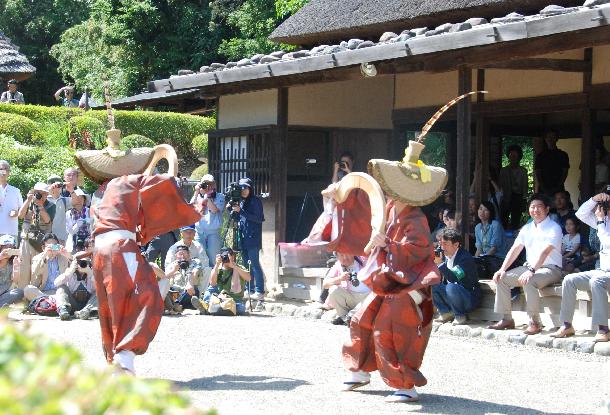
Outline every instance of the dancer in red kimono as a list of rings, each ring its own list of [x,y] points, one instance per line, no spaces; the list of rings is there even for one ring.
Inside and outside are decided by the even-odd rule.
[[[184,201],[174,178],[168,175],[129,175],[113,179],[108,183],[102,199],[94,208],[96,221],[94,230],[95,244],[93,255],[93,269],[98,299],[103,348],[107,361],[116,364],[128,372],[135,373],[133,361],[135,356],[145,353],[156,333],[163,311],[163,303],[154,271],[140,252],[140,245],[144,245],[155,236],[198,221],[201,215]]]

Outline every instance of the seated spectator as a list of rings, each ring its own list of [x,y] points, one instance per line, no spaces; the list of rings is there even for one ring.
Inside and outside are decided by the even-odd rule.
[[[65,219],[66,229],[68,236],[66,243],[66,250],[72,253],[84,250],[85,243],[89,238],[91,234],[91,222],[90,211],[86,204],[87,200],[87,196],[82,189],[78,188],[71,195],[71,207],[65,215]]]
[[[363,262],[360,258],[344,254],[337,252],[337,261],[328,273],[323,282],[323,288],[329,289],[328,304],[336,310],[337,315],[331,322],[336,325],[343,325],[347,323],[347,318],[348,314],[357,308],[370,292],[369,287],[357,280],[357,274],[361,269]]]
[[[537,334],[542,331],[539,305],[540,299],[538,290],[547,286],[561,281],[564,274],[562,270],[561,244],[562,234],[560,226],[549,218],[550,202],[549,198],[543,194],[535,194],[530,198],[529,211],[532,221],[523,226],[499,270],[494,274],[493,279],[497,284],[494,311],[502,316],[502,320],[488,327],[497,330],[511,329],[515,327],[511,309],[511,288],[518,286],[523,286],[526,302],[526,311],[531,319],[524,333],[530,335]],[[526,253],[526,262],[521,266],[507,271],[525,247]]]
[[[446,208],[444,212],[443,213],[443,221],[445,225],[446,228],[451,229],[457,229],[456,218],[455,219],[456,213],[456,212],[454,208]]]
[[[23,104],[25,103],[23,94],[17,90],[18,84],[17,80],[12,79],[8,81],[7,86],[8,90],[3,92],[0,96],[0,103],[17,104]]]
[[[54,95],[55,100],[62,106],[66,107],[75,108],[79,107],[79,100],[74,98],[74,86],[64,86],[56,91]],[[61,96],[63,92],[63,99]]]
[[[92,311],[97,310],[97,299],[95,291],[94,278],[90,259],[81,254],[79,257],[74,259],[70,267],[63,273],[58,276],[54,283],[57,289],[55,295],[57,306],[59,316],[61,320],[69,320],[72,314],[80,319],[89,319]]]
[[[205,266],[209,263],[206,252],[201,244],[195,239],[196,233],[194,224],[180,228],[180,234],[182,239],[173,244],[168,250],[165,259],[165,266],[166,270],[170,264],[176,260],[176,254],[178,249],[183,246],[187,247],[191,258],[199,260],[200,266]],[[202,288],[204,289],[208,287],[207,286]]]
[[[47,183],[49,191],[49,195],[47,199],[51,202],[55,204],[55,214],[53,221],[51,232],[55,234],[59,239],[60,244],[65,245],[68,238],[68,233],[66,229],[66,213],[71,209],[71,200],[70,196],[63,196],[62,192],[64,184],[60,176],[56,175],[52,175],[47,178]]]
[[[207,313],[213,295],[224,295],[230,297],[235,301],[236,309],[236,314],[239,315],[246,313],[245,304],[243,300],[246,283],[250,284],[252,279],[251,274],[235,262],[235,254],[231,248],[224,247],[216,257],[216,261],[211,273],[210,284],[201,299],[197,297],[192,297],[192,303],[202,314]]]
[[[448,209],[447,205],[443,204],[435,208],[434,215],[436,222],[437,222],[435,227],[434,228],[431,233],[432,238],[433,242],[437,240],[436,236],[441,230],[445,228],[445,223],[443,219],[444,213],[446,209]]]
[[[610,218],[600,203],[605,202],[610,202],[610,196],[604,193],[600,193],[582,204],[576,214],[578,218],[596,230],[599,238],[601,247],[599,259],[599,266],[594,270],[570,274],[564,278],[562,286],[562,297],[560,315],[560,319],[563,323],[559,330],[550,336],[561,338],[573,336],[576,332],[571,324],[575,308],[577,290],[587,291],[591,293],[592,303],[592,325],[599,327],[594,340],[598,342],[609,342],[610,334],[608,323],[608,291],[610,287]]]
[[[576,216],[571,216],[565,219],[565,228],[567,233],[563,235],[562,244],[563,269],[567,273],[573,272],[576,266],[580,265],[581,256],[580,258],[581,237],[580,234],[580,222]]]
[[[589,231],[588,245],[581,246],[581,259],[580,263],[574,271],[574,272],[578,272],[589,271],[600,267],[600,241],[597,235],[597,230],[592,228]]]
[[[16,303],[23,299],[23,290],[16,288],[12,288],[13,284],[13,260],[19,251],[15,247],[15,238],[10,235],[0,235],[0,307],[4,307],[10,304]]]
[[[496,218],[496,213],[494,205],[488,201],[482,201],[478,210],[478,216],[480,221],[475,228],[475,244],[476,248],[475,257],[478,258],[477,263],[481,264],[481,268],[484,272],[483,278],[491,278],[495,272],[499,269],[505,256],[505,252],[504,230],[501,224]]]
[[[476,267],[474,260],[470,253],[461,247],[461,234],[455,229],[446,229],[441,232],[441,247],[444,259],[439,268],[442,278],[442,283],[432,287],[433,302],[441,315],[435,320],[442,323],[453,320],[453,325],[465,324],[468,320],[467,313],[473,310],[480,304],[481,296]]]
[[[72,256],[63,246],[59,244],[58,238],[52,233],[47,233],[43,239],[43,252],[35,256],[32,261],[32,276],[30,285],[26,286],[24,290],[24,296],[29,301],[42,295],[53,295],[56,291],[55,280],[68,269],[72,260]]]
[[[170,292],[176,292],[178,297],[174,300],[169,294],[165,299],[166,303],[166,308],[172,310],[179,312],[185,309],[195,309],[191,302],[191,296],[199,297],[199,286],[202,272],[201,263],[198,258],[191,258],[189,248],[183,244],[177,248],[175,255],[175,260],[167,264],[165,273],[170,283]]]
[[[560,226],[564,235],[566,234],[565,224],[567,217],[573,217],[575,213],[573,206],[571,201],[569,192],[564,190],[560,190],[555,193],[554,198],[554,208],[550,214],[551,219],[558,223]]]

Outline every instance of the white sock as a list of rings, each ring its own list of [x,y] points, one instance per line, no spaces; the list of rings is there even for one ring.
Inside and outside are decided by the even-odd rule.
[[[412,397],[416,397],[418,396],[417,392],[415,388],[410,388],[412,389],[397,389],[394,393],[394,395],[407,395]]]
[[[131,351],[127,350],[123,350],[115,354],[113,361],[119,365],[123,368],[135,374],[135,370],[134,363],[135,354]]]
[[[351,381],[354,382],[360,382],[369,381],[371,377],[370,373],[369,372],[361,371],[357,371],[355,372],[351,372]]]

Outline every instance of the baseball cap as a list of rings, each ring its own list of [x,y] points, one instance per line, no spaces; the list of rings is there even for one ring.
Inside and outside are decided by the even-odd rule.
[[[190,230],[195,231],[195,225],[187,225],[189,226],[184,226],[180,228],[181,233],[182,231],[186,231]]]
[[[6,234],[2,235],[0,235],[0,246],[15,246],[15,244],[16,242],[14,237],[10,235]]]
[[[58,175],[50,175],[47,179],[47,184],[50,185],[54,183],[61,182],[63,182],[62,178]]]
[[[39,182],[35,184],[33,190],[48,193],[48,188],[47,184],[40,182]]]
[[[253,188],[253,181],[249,178],[242,178],[241,180],[240,178],[238,185],[239,183],[240,188],[244,188],[247,187],[251,189]]]
[[[215,182],[213,175],[209,174],[205,174],[201,179],[202,182],[209,182],[207,183]]]

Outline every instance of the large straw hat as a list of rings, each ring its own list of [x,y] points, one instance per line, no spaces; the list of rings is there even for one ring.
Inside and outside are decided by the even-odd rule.
[[[398,200],[411,206],[424,206],[433,202],[439,197],[447,182],[447,173],[445,169],[426,165],[418,159],[425,145],[410,140],[405,157],[402,161],[391,161],[380,159],[373,159],[368,162],[368,172],[379,183],[385,194],[393,199]]]
[[[77,164],[86,176],[98,183],[102,183],[107,180],[125,175],[143,173],[151,161],[155,152],[155,148],[135,148],[124,151],[114,152],[107,148],[103,150],[84,150],[76,152],[75,157]]]

